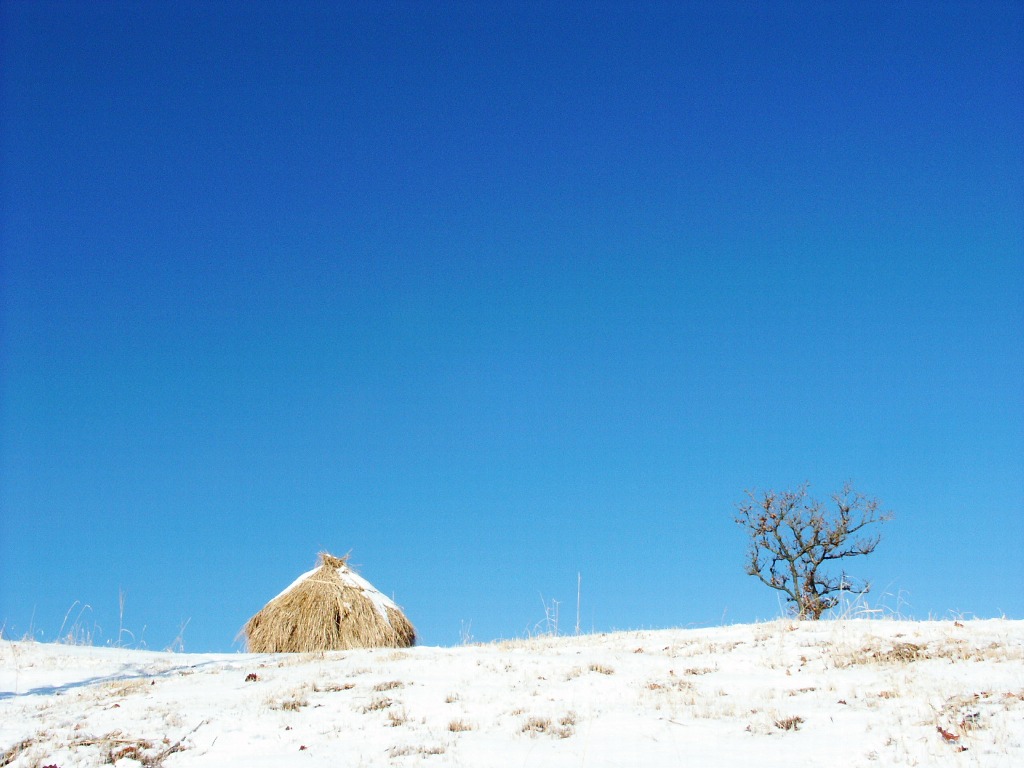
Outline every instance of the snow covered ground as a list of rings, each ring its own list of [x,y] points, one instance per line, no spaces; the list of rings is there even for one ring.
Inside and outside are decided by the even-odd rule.
[[[312,655],[182,654],[0,640],[0,766],[213,766],[231,768],[270,766],[787,766],[951,765],[992,767],[1024,765],[1024,621],[913,622],[892,620],[848,620],[798,623],[782,620],[764,624],[527,639],[461,647],[350,651]]]

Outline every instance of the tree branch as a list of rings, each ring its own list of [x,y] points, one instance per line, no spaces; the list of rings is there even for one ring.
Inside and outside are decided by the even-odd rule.
[[[847,482],[841,491],[831,495],[836,510],[830,513],[821,502],[808,497],[806,483],[794,491],[767,491],[759,495],[752,491],[745,491],[750,502],[739,505],[735,520],[750,536],[746,571],[766,585],[787,595],[787,600],[800,617],[820,618],[823,612],[838,604],[837,593],[844,591],[867,592],[868,584],[861,591],[853,590],[845,573],[838,579],[820,569],[828,562],[870,554],[875,551],[881,540],[880,534],[855,538],[856,534],[872,525],[890,520],[892,513],[879,513],[880,502],[855,491]]]

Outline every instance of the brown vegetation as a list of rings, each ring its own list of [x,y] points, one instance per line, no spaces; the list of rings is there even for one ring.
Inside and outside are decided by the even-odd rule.
[[[271,601],[248,621],[242,631],[251,652],[313,652],[364,647],[408,647],[415,643],[415,630],[404,614],[378,593],[368,593],[372,588],[355,575],[344,558],[337,558],[325,553],[320,553],[320,566],[307,577]],[[383,613],[377,607],[383,603]]]

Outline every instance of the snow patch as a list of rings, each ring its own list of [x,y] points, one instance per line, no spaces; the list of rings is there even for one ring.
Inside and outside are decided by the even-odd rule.
[[[808,768],[822,765],[1017,768],[1024,764],[1024,620],[913,622],[896,620],[795,622],[782,620],[765,624],[524,639],[453,648],[357,649],[321,654],[180,654],[0,640],[0,751],[10,768],[57,765],[68,768],[109,765],[112,747],[136,746],[142,761],[157,763],[173,745],[167,764],[182,768],[244,768],[301,764],[307,768],[472,765],[512,768],[712,765],[721,768]],[[889,653],[900,644],[914,644],[914,656]]]

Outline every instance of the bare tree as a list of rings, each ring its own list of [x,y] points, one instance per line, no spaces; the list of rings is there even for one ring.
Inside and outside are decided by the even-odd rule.
[[[861,595],[869,591],[870,583],[854,585],[843,571],[839,577],[825,573],[824,568],[829,562],[872,553],[881,541],[881,534],[865,535],[867,527],[890,520],[893,515],[879,511],[880,502],[857,492],[847,482],[841,491],[830,496],[835,508],[827,509],[823,503],[808,497],[806,483],[794,491],[777,492],[771,490],[760,493],[745,491],[750,501],[739,505],[736,522],[747,530],[750,540],[746,571],[767,585],[784,593],[796,616],[802,619],[817,619],[839,602],[838,593],[845,591]]]

